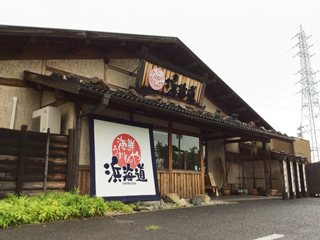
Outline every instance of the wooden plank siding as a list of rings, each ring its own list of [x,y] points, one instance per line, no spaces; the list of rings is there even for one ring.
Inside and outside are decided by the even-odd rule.
[[[66,135],[61,135],[33,132],[28,131],[25,125],[21,131],[17,130],[6,129],[0,128],[0,197],[2,197],[8,193],[13,193],[34,194],[43,192],[44,188],[44,182],[47,182],[47,189],[50,191],[64,191],[66,185],[67,165],[69,150],[69,137]],[[50,138],[47,175],[45,173],[46,149],[47,137]]]
[[[78,186],[78,188],[81,194],[90,194],[90,166],[88,165],[80,165],[79,168]]]

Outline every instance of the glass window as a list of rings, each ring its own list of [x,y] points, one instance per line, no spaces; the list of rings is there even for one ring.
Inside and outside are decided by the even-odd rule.
[[[153,132],[154,136],[154,145],[156,161],[157,165],[157,169],[160,170],[164,169],[168,169],[168,164],[169,160],[168,153],[168,133],[166,132],[159,131],[155,131]]]
[[[200,170],[199,161],[199,138],[185,135],[177,134],[172,134],[172,153],[173,169],[193,170],[197,171]]]

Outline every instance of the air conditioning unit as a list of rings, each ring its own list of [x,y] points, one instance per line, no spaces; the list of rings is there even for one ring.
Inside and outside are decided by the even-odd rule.
[[[41,132],[47,132],[47,129],[50,128],[50,133],[60,134],[61,122],[61,113],[59,109],[55,107],[49,106],[42,108],[33,112],[32,117],[32,131]]]

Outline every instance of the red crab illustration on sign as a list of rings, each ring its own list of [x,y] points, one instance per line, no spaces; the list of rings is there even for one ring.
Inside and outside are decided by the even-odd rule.
[[[118,161],[118,165],[122,167],[127,166],[129,163],[131,168],[136,168],[136,166],[140,163],[141,157],[141,152],[140,147],[138,143],[131,135],[127,134],[119,134],[114,140],[112,144],[112,155],[117,157]]]

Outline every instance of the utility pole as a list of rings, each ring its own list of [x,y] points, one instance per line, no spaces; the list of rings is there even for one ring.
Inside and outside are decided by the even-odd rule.
[[[302,137],[310,141],[311,155],[311,162],[319,162],[319,155],[318,136],[319,136],[318,132],[320,108],[319,103],[319,96],[317,88],[317,82],[313,79],[315,79],[315,72],[311,69],[310,59],[312,56],[309,52],[310,47],[307,41],[311,36],[306,36],[306,35],[301,25],[300,26],[300,31],[296,36],[298,40],[297,46],[299,47],[299,51],[297,54],[300,58],[300,66],[301,68],[299,72],[301,76],[300,85],[301,83],[301,123],[297,130],[298,130],[298,136],[302,138]]]

